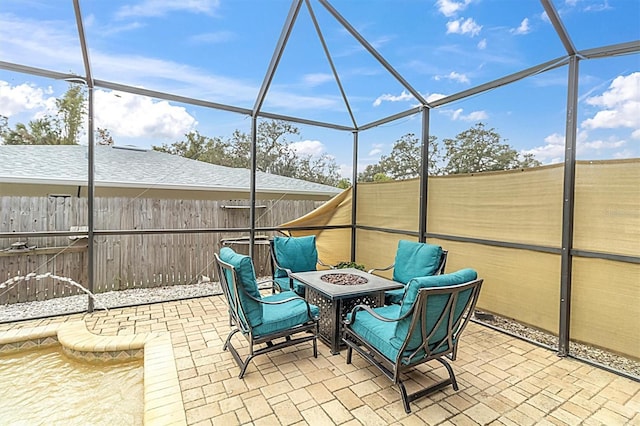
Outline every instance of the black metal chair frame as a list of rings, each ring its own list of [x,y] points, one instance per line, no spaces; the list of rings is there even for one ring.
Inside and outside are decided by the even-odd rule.
[[[453,369],[445,357],[453,361],[456,357],[460,335],[466,326],[474,311],[483,280],[478,279],[464,284],[442,287],[427,288],[419,290],[417,298],[412,308],[402,318],[394,319],[382,317],[367,305],[358,305],[353,308],[350,321],[345,319],[343,340],[347,347],[346,361],[349,365],[352,360],[352,351],[356,350],[361,356],[375,366],[399,388],[406,414],[411,412],[409,403],[443,388],[451,384],[454,390],[459,390]],[[390,322],[399,321],[405,318],[412,317],[407,336],[398,353],[397,359],[393,360],[389,359],[376,348],[350,329],[350,325],[356,319],[358,310],[365,310],[381,321]],[[412,393],[408,395],[402,380],[403,373],[431,360],[439,361],[447,370],[449,378]],[[449,295],[447,303],[433,328],[431,333],[427,335],[426,326],[426,309],[429,298],[438,295]],[[412,331],[417,327],[421,327],[422,336],[426,336],[419,347],[405,354]],[[462,292],[471,288],[471,294],[458,320],[454,321],[454,309]],[[438,341],[432,341],[435,333],[443,322],[447,327],[446,336]],[[412,363],[413,358],[420,356],[422,351],[425,357]]]
[[[229,307],[230,321],[231,330],[222,349],[229,350],[240,369],[239,378],[243,378],[249,363],[256,356],[312,340],[314,357],[317,358],[317,337],[319,333],[319,317],[312,317],[309,303],[305,301],[310,320],[304,323],[286,330],[259,336],[254,336],[252,329],[246,319],[246,315],[240,300],[237,284],[239,280],[236,270],[233,266],[221,260],[216,252],[215,257],[222,289]],[[238,351],[233,345],[231,340],[234,335],[239,332],[246,338],[249,344],[249,355],[243,360]],[[292,300],[305,300],[297,296],[273,302],[257,299],[249,294],[241,287],[244,296],[263,304],[276,305],[284,304]],[[230,270],[233,282],[229,287],[225,270]],[[292,338],[292,336],[304,332],[303,336]],[[281,338],[285,339],[275,344],[274,341]],[[267,345],[256,349],[255,347],[263,344]],[[229,291],[231,287],[233,291],[233,298]]]
[[[437,268],[436,269],[433,275],[439,275],[444,274],[448,254],[448,250],[444,250],[443,249],[441,258]],[[391,269],[395,267],[395,263],[383,268],[373,268],[369,270],[368,269],[368,273],[372,273],[376,271],[386,271]]]

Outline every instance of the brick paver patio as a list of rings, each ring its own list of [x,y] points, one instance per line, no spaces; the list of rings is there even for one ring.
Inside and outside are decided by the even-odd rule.
[[[229,330],[227,310],[222,295],[203,298],[118,309],[90,314],[69,316],[0,325],[0,331],[84,318],[90,331],[104,335],[122,335],[167,330],[171,336],[187,422],[191,425],[230,425],[242,424],[265,425],[528,425],[640,425],[640,383],[613,374],[572,359],[557,357],[555,353],[471,322],[462,337],[457,359],[453,364],[460,389],[457,393],[450,388],[411,403],[412,413],[406,414],[396,387],[384,376],[354,353],[352,365],[346,365],[344,353],[332,357],[328,347],[319,342],[319,356],[314,360],[311,344],[304,344],[254,358],[243,381],[237,378],[239,370],[229,353],[221,350]],[[407,387],[447,375],[445,369],[434,363],[420,366],[410,377]]]

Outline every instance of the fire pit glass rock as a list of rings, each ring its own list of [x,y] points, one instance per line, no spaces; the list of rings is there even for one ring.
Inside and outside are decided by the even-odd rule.
[[[319,277],[325,282],[337,285],[357,285],[366,284],[369,280],[366,278],[355,274],[345,273],[328,273]]]

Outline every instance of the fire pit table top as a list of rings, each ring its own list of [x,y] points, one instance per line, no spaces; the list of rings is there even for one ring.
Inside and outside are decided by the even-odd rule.
[[[324,270],[292,273],[291,277],[315,289],[329,299],[336,299],[352,297],[356,295],[401,288],[404,286],[400,283],[353,268],[335,270]]]
[[[348,273],[329,272],[320,276],[321,279],[326,282],[337,285],[357,285],[366,284],[368,281],[368,279],[359,275]]]

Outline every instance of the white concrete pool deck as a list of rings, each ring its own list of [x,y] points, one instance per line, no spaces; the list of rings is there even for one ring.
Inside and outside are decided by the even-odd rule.
[[[221,295],[147,305],[37,320],[0,324],[0,339],[21,335],[22,329],[67,330],[60,325],[83,323],[94,336],[89,336],[78,326],[78,348],[102,350],[108,346],[106,338],[132,350],[144,339],[133,336],[145,335],[145,424],[235,425],[495,425],[640,425],[640,383],[570,358],[560,358],[554,352],[471,322],[461,337],[457,360],[452,363],[460,389],[456,393],[450,387],[411,403],[412,414],[405,414],[398,390],[387,378],[354,353],[352,364],[346,364],[344,351],[332,357],[328,347],[319,342],[317,359],[313,357],[311,343],[303,344],[256,357],[250,364],[243,380],[237,378],[239,370],[230,353],[222,350],[229,328],[227,307]],[[408,387],[430,382],[446,374],[443,367],[429,363],[421,366],[409,375]],[[246,353],[246,344],[237,334],[234,339]]]

